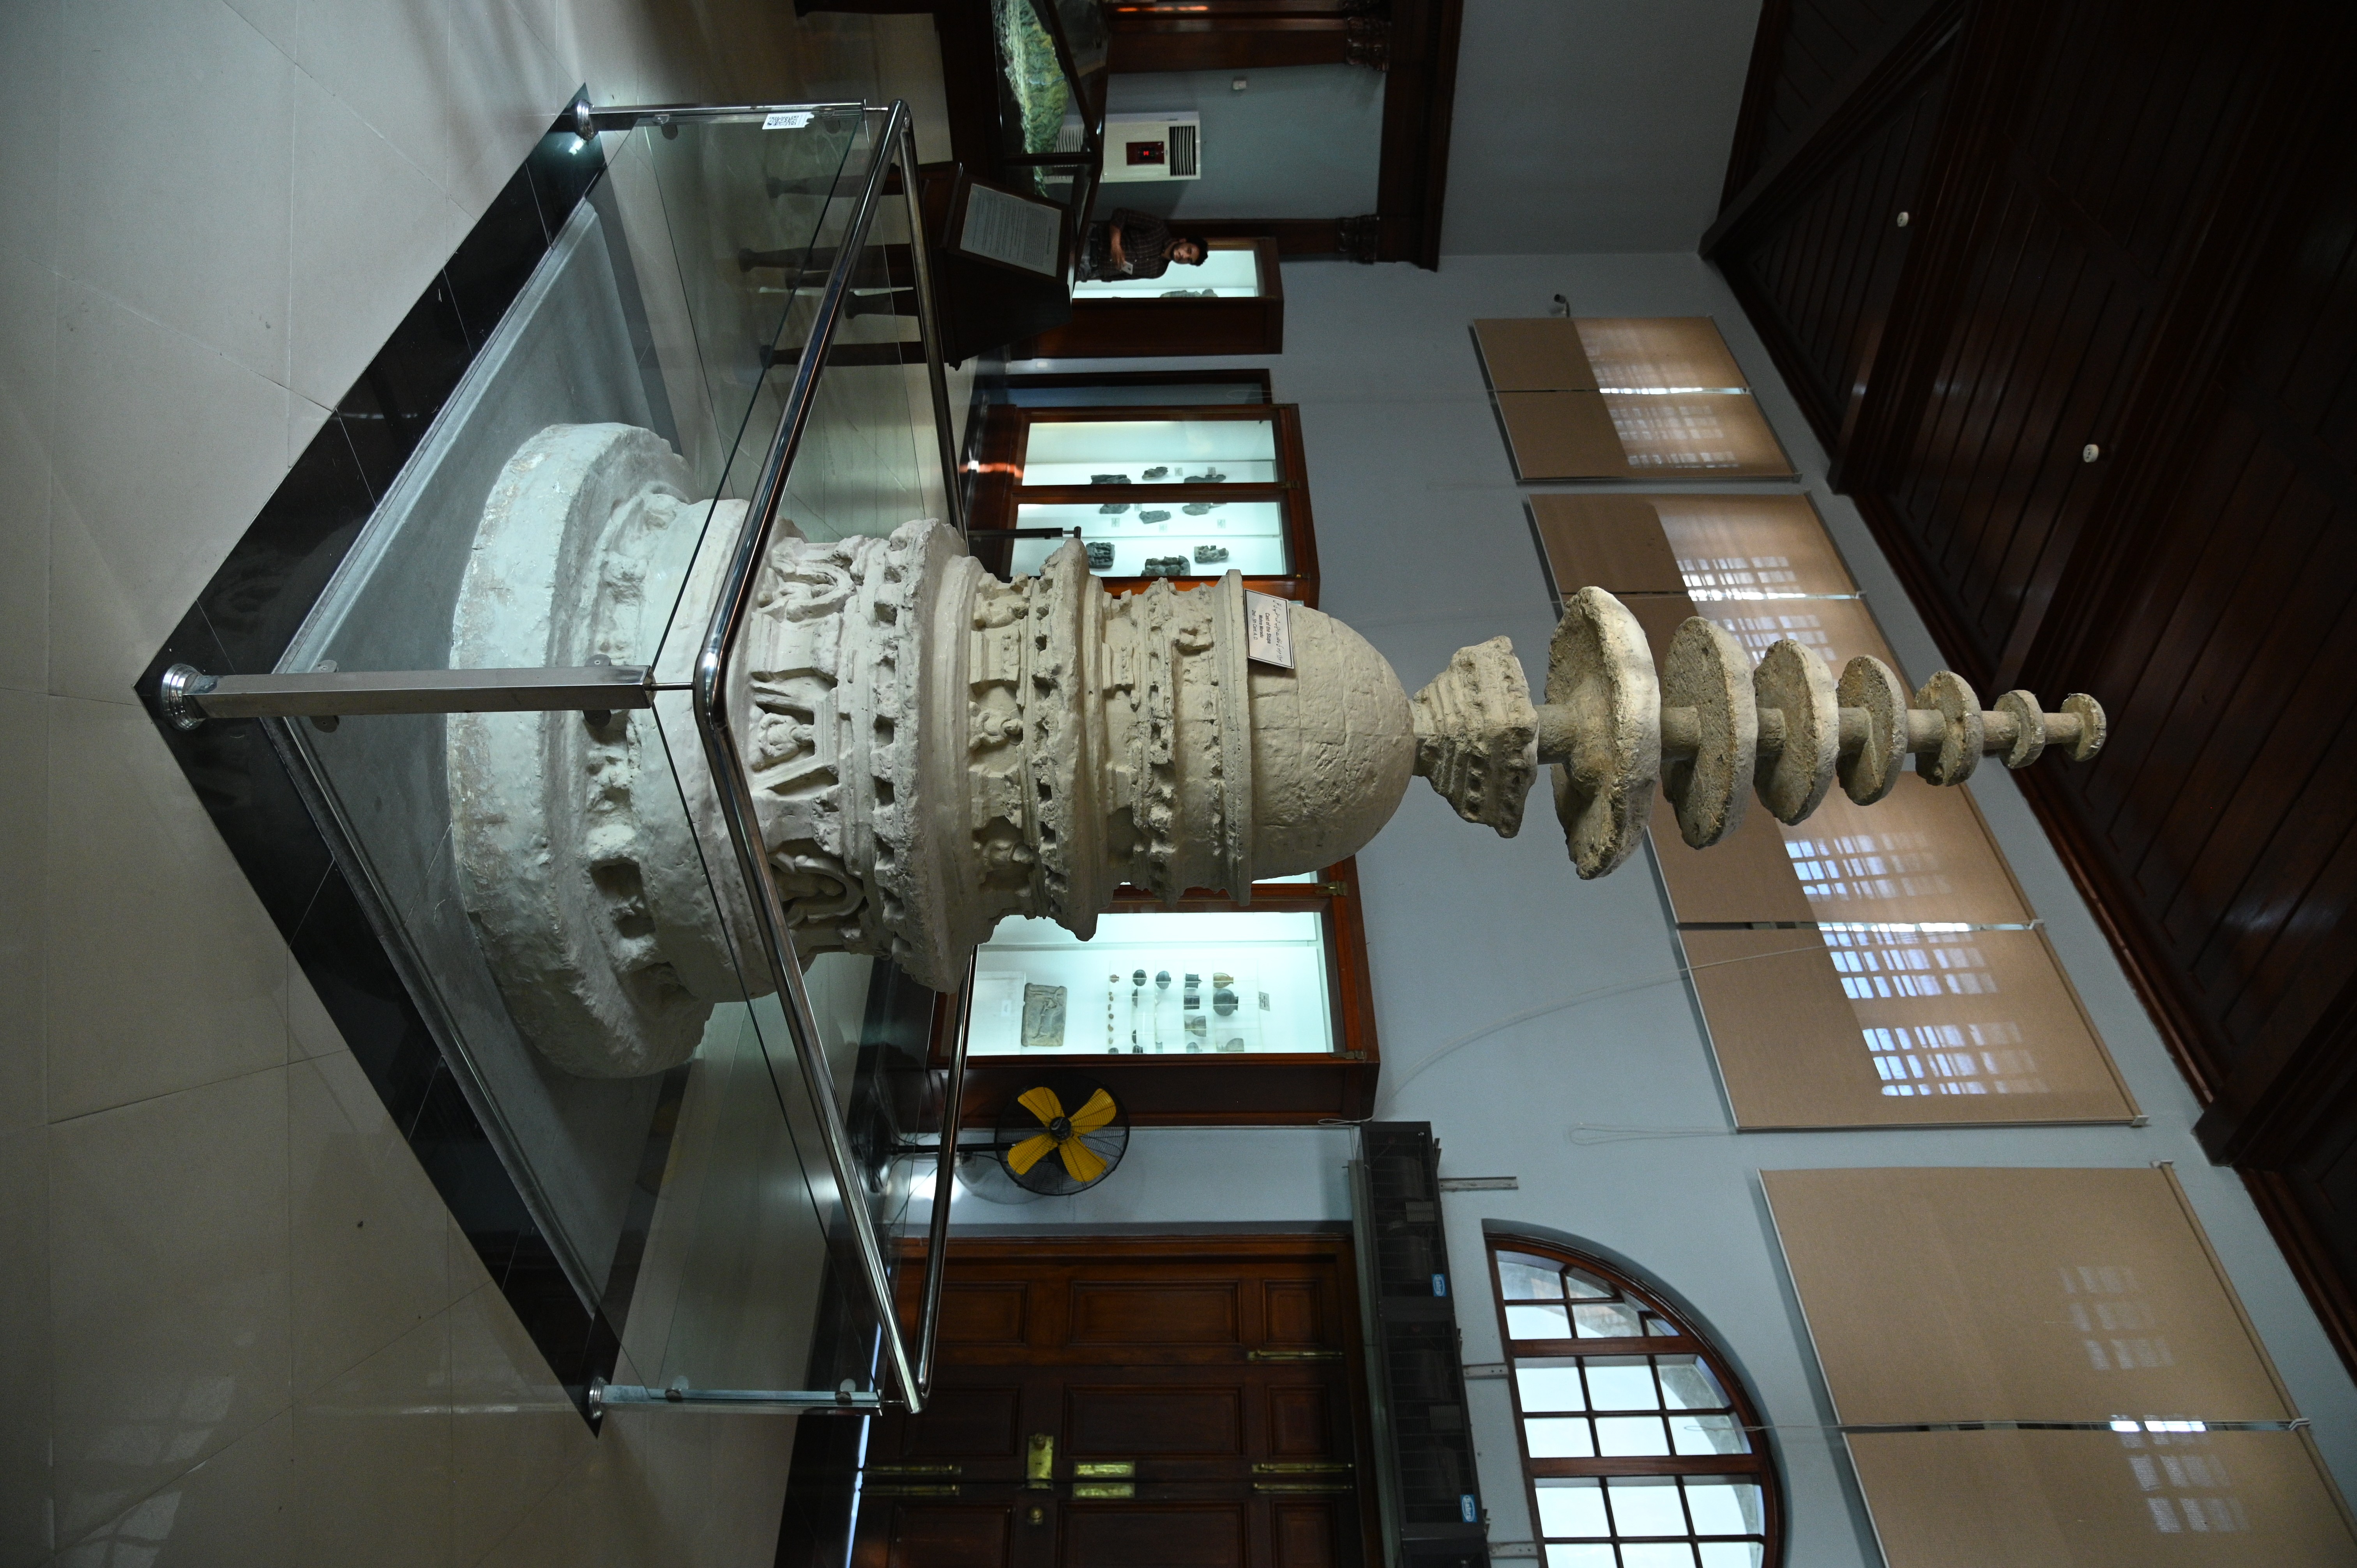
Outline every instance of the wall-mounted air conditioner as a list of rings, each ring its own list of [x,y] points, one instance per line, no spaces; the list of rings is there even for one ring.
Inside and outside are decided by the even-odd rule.
[[[1194,112],[1176,112],[1168,113],[1108,115],[1105,125],[1103,183],[1200,178],[1200,114]]]

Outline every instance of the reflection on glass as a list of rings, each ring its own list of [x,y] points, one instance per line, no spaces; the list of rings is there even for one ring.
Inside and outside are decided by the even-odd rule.
[[[1687,395],[1630,395],[1607,392],[1601,398],[1631,470],[1749,472],[1769,474],[1789,472],[1789,465],[1749,393],[1708,392]]]
[[[1560,1305],[1511,1305],[1506,1308],[1509,1334],[1515,1338],[1544,1339],[1573,1338],[1567,1309]]]
[[[1699,1359],[1691,1357],[1662,1357],[1657,1361],[1664,1403],[1669,1409],[1726,1409],[1729,1402],[1712,1373]]]
[[[1567,1267],[1563,1270],[1564,1285],[1568,1294],[1575,1298],[1610,1298],[1618,1294],[1614,1288],[1603,1281],[1575,1267]]]
[[[1313,911],[1114,914],[1100,918],[1096,936],[1085,944],[1050,920],[1004,919],[978,955],[969,1006],[969,1052],[977,1055],[1332,1052],[1335,1048],[1322,917]]]
[[[1524,1423],[1524,1433],[1531,1456],[1537,1458],[1573,1458],[1592,1456],[1596,1452],[1587,1420],[1578,1418],[1528,1419]]]
[[[1586,1360],[1587,1376],[1595,1409],[1605,1410],[1652,1410],[1661,1408],[1662,1402],[1656,1392],[1652,1365],[1643,1358],[1590,1358]]]
[[[1017,528],[1063,530],[1063,536],[1015,540],[1008,567],[1013,575],[1037,575],[1053,552],[1076,533],[1090,552],[1090,571],[1097,576],[1131,577],[1217,578],[1232,569],[1255,577],[1286,576],[1290,569],[1282,503],[1275,499],[1185,503],[1145,501],[1023,503],[1017,507]]]
[[[1757,1484],[1715,1478],[1687,1477],[1684,1485],[1696,1535],[1737,1535],[1760,1532],[1765,1526],[1760,1487]]]
[[[1641,1336],[1638,1312],[1631,1305],[1617,1303],[1577,1304],[1572,1309],[1577,1337],[1633,1337]]]
[[[1806,496],[1663,495],[1647,497],[1656,511],[1691,597],[1696,603],[1855,596],[1857,590]]]
[[[1546,1261],[1502,1251],[1499,1256],[1499,1273],[1504,1300],[1513,1301],[1561,1299],[1562,1291],[1558,1267]]]
[[[1682,1536],[1688,1532],[1675,1477],[1611,1477],[1608,1488],[1616,1532],[1622,1536]]]
[[[1742,1432],[1732,1416],[1685,1414],[1669,1418],[1674,1449],[1679,1455],[1739,1454],[1750,1452],[1747,1434]]]
[[[1548,1537],[1604,1537],[1611,1534],[1600,1481],[1594,1478],[1540,1479],[1535,1485],[1542,1532]]]
[[[1522,1408],[1526,1412],[1558,1411],[1577,1411],[1587,1408],[1577,1360],[1555,1362],[1523,1360],[1515,1362],[1517,1388]]]

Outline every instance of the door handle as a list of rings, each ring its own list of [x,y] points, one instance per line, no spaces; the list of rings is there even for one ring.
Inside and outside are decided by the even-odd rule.
[[[1293,1350],[1272,1350],[1256,1348],[1248,1352],[1248,1360],[1269,1362],[1330,1362],[1343,1359],[1342,1351],[1325,1349]]]
[[[1052,1434],[1034,1433],[1028,1439],[1026,1462],[1026,1488],[1037,1490],[1051,1489],[1053,1485],[1055,1444]]]

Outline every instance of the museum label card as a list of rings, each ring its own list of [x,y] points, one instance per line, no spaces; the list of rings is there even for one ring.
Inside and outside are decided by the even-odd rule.
[[[809,125],[813,116],[811,111],[786,111],[768,113],[763,124],[764,131],[803,129]]]
[[[1290,638],[1289,600],[1247,589],[1245,596],[1248,659],[1252,660],[1288,670],[1296,667]]]
[[[965,197],[963,220],[955,248],[968,254],[1040,274],[1054,276],[1059,271],[1062,213],[1058,208],[973,181]]]

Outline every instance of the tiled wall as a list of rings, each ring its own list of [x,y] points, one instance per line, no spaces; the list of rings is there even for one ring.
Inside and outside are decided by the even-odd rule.
[[[614,1423],[593,1439],[475,1259],[206,815],[207,779],[185,779],[134,698],[132,683],[354,381],[581,81],[600,102],[891,95],[890,73],[925,66],[922,19],[793,18],[781,4],[509,0],[17,0],[0,8],[0,83],[22,133],[0,169],[0,1565],[763,1562],[777,1527],[790,1431],[763,1422]]]

